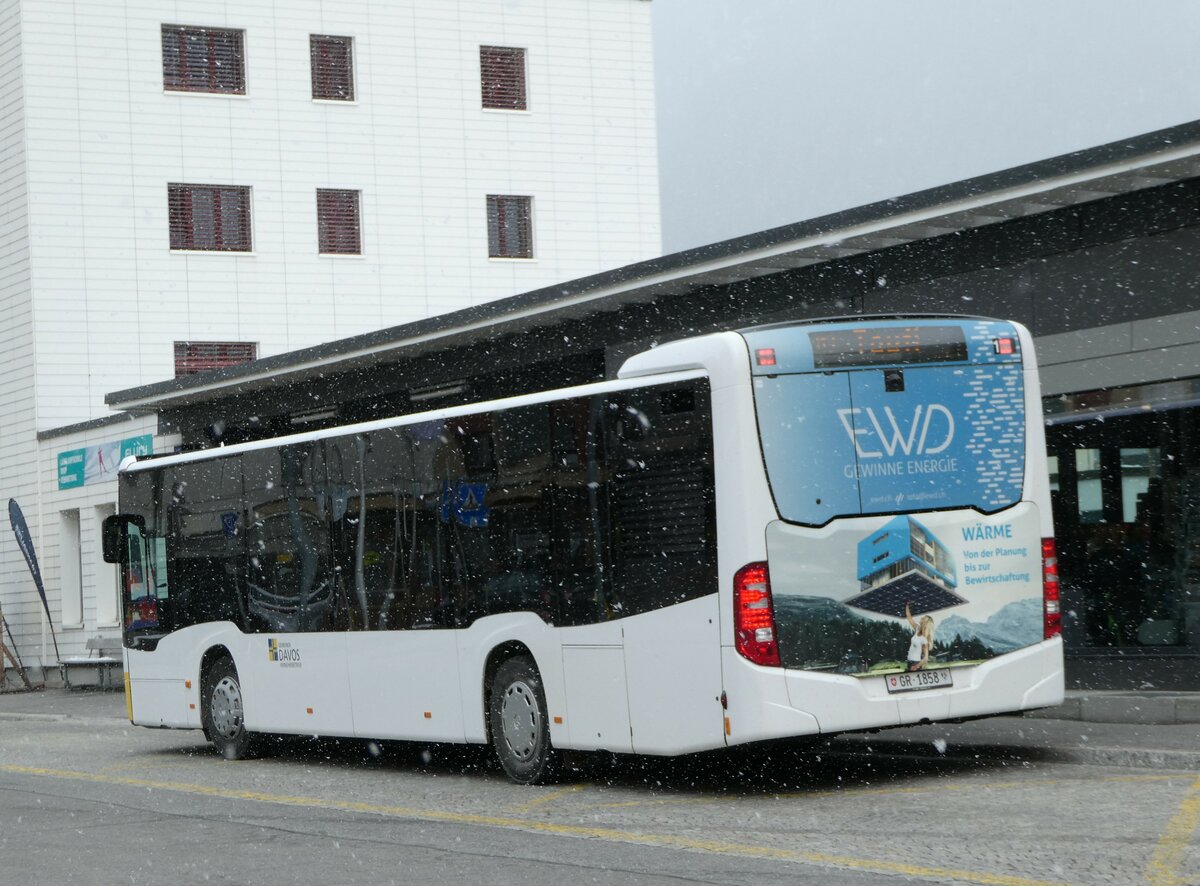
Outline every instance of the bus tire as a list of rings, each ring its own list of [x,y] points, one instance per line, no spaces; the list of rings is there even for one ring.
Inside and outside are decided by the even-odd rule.
[[[554,749],[550,740],[547,707],[541,678],[534,662],[525,655],[505,659],[497,669],[493,679],[489,702],[489,722],[493,746],[502,767],[511,780],[519,784],[533,785],[553,782],[561,770],[561,753]]]
[[[253,747],[253,735],[245,728],[243,696],[236,667],[230,657],[222,657],[214,662],[206,671],[202,683],[202,710],[201,715],[204,732],[220,755],[229,760],[243,759],[250,755]]]

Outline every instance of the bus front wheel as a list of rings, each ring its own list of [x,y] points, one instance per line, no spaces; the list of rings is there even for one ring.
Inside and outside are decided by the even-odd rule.
[[[243,759],[250,754],[252,746],[252,735],[245,727],[243,698],[237,671],[233,661],[226,656],[214,662],[206,671],[202,687],[202,722],[205,733],[222,756],[231,760]]]
[[[493,745],[503,768],[510,779],[519,784],[544,784],[554,781],[560,769],[561,754],[554,749],[550,741],[546,700],[540,675],[533,661],[525,655],[506,659],[498,668],[493,679],[489,702],[489,720]]]

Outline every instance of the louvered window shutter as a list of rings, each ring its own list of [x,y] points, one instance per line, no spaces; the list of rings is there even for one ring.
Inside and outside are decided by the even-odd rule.
[[[352,60],[352,38],[320,35],[311,35],[310,40],[311,74],[312,80],[312,95],[313,99],[351,101],[355,99]]]
[[[317,189],[317,205],[319,248],[320,254],[361,254],[360,205],[359,191],[353,190]]]
[[[242,342],[209,342],[175,341],[174,348],[175,375],[179,377],[198,373],[213,369],[242,364],[256,360],[257,344]]]
[[[165,90],[237,94],[245,94],[244,32],[240,30],[220,29],[171,25],[163,25],[161,30],[164,86]]]
[[[480,46],[482,102],[484,108],[510,110],[527,110],[526,69],[526,51],[520,48]]]
[[[168,199],[170,248],[174,250],[231,251],[251,251],[250,204],[250,191],[248,187],[181,184],[168,184]]]
[[[504,195],[487,195],[487,213],[489,248],[489,258],[533,258],[531,197],[526,196]]]

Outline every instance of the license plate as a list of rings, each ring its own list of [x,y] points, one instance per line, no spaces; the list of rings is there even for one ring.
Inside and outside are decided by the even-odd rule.
[[[952,672],[948,669],[933,669],[887,675],[884,680],[888,693],[897,693],[919,691],[953,685]]]

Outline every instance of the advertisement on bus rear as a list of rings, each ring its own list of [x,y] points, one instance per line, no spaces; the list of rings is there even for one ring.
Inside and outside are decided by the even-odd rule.
[[[1026,502],[991,517],[973,511],[937,512],[844,520],[818,531],[777,522],[767,529],[768,553],[780,651],[784,666],[859,676],[923,672],[979,663],[1041,641],[1043,634],[1039,515],[1034,504]]]

